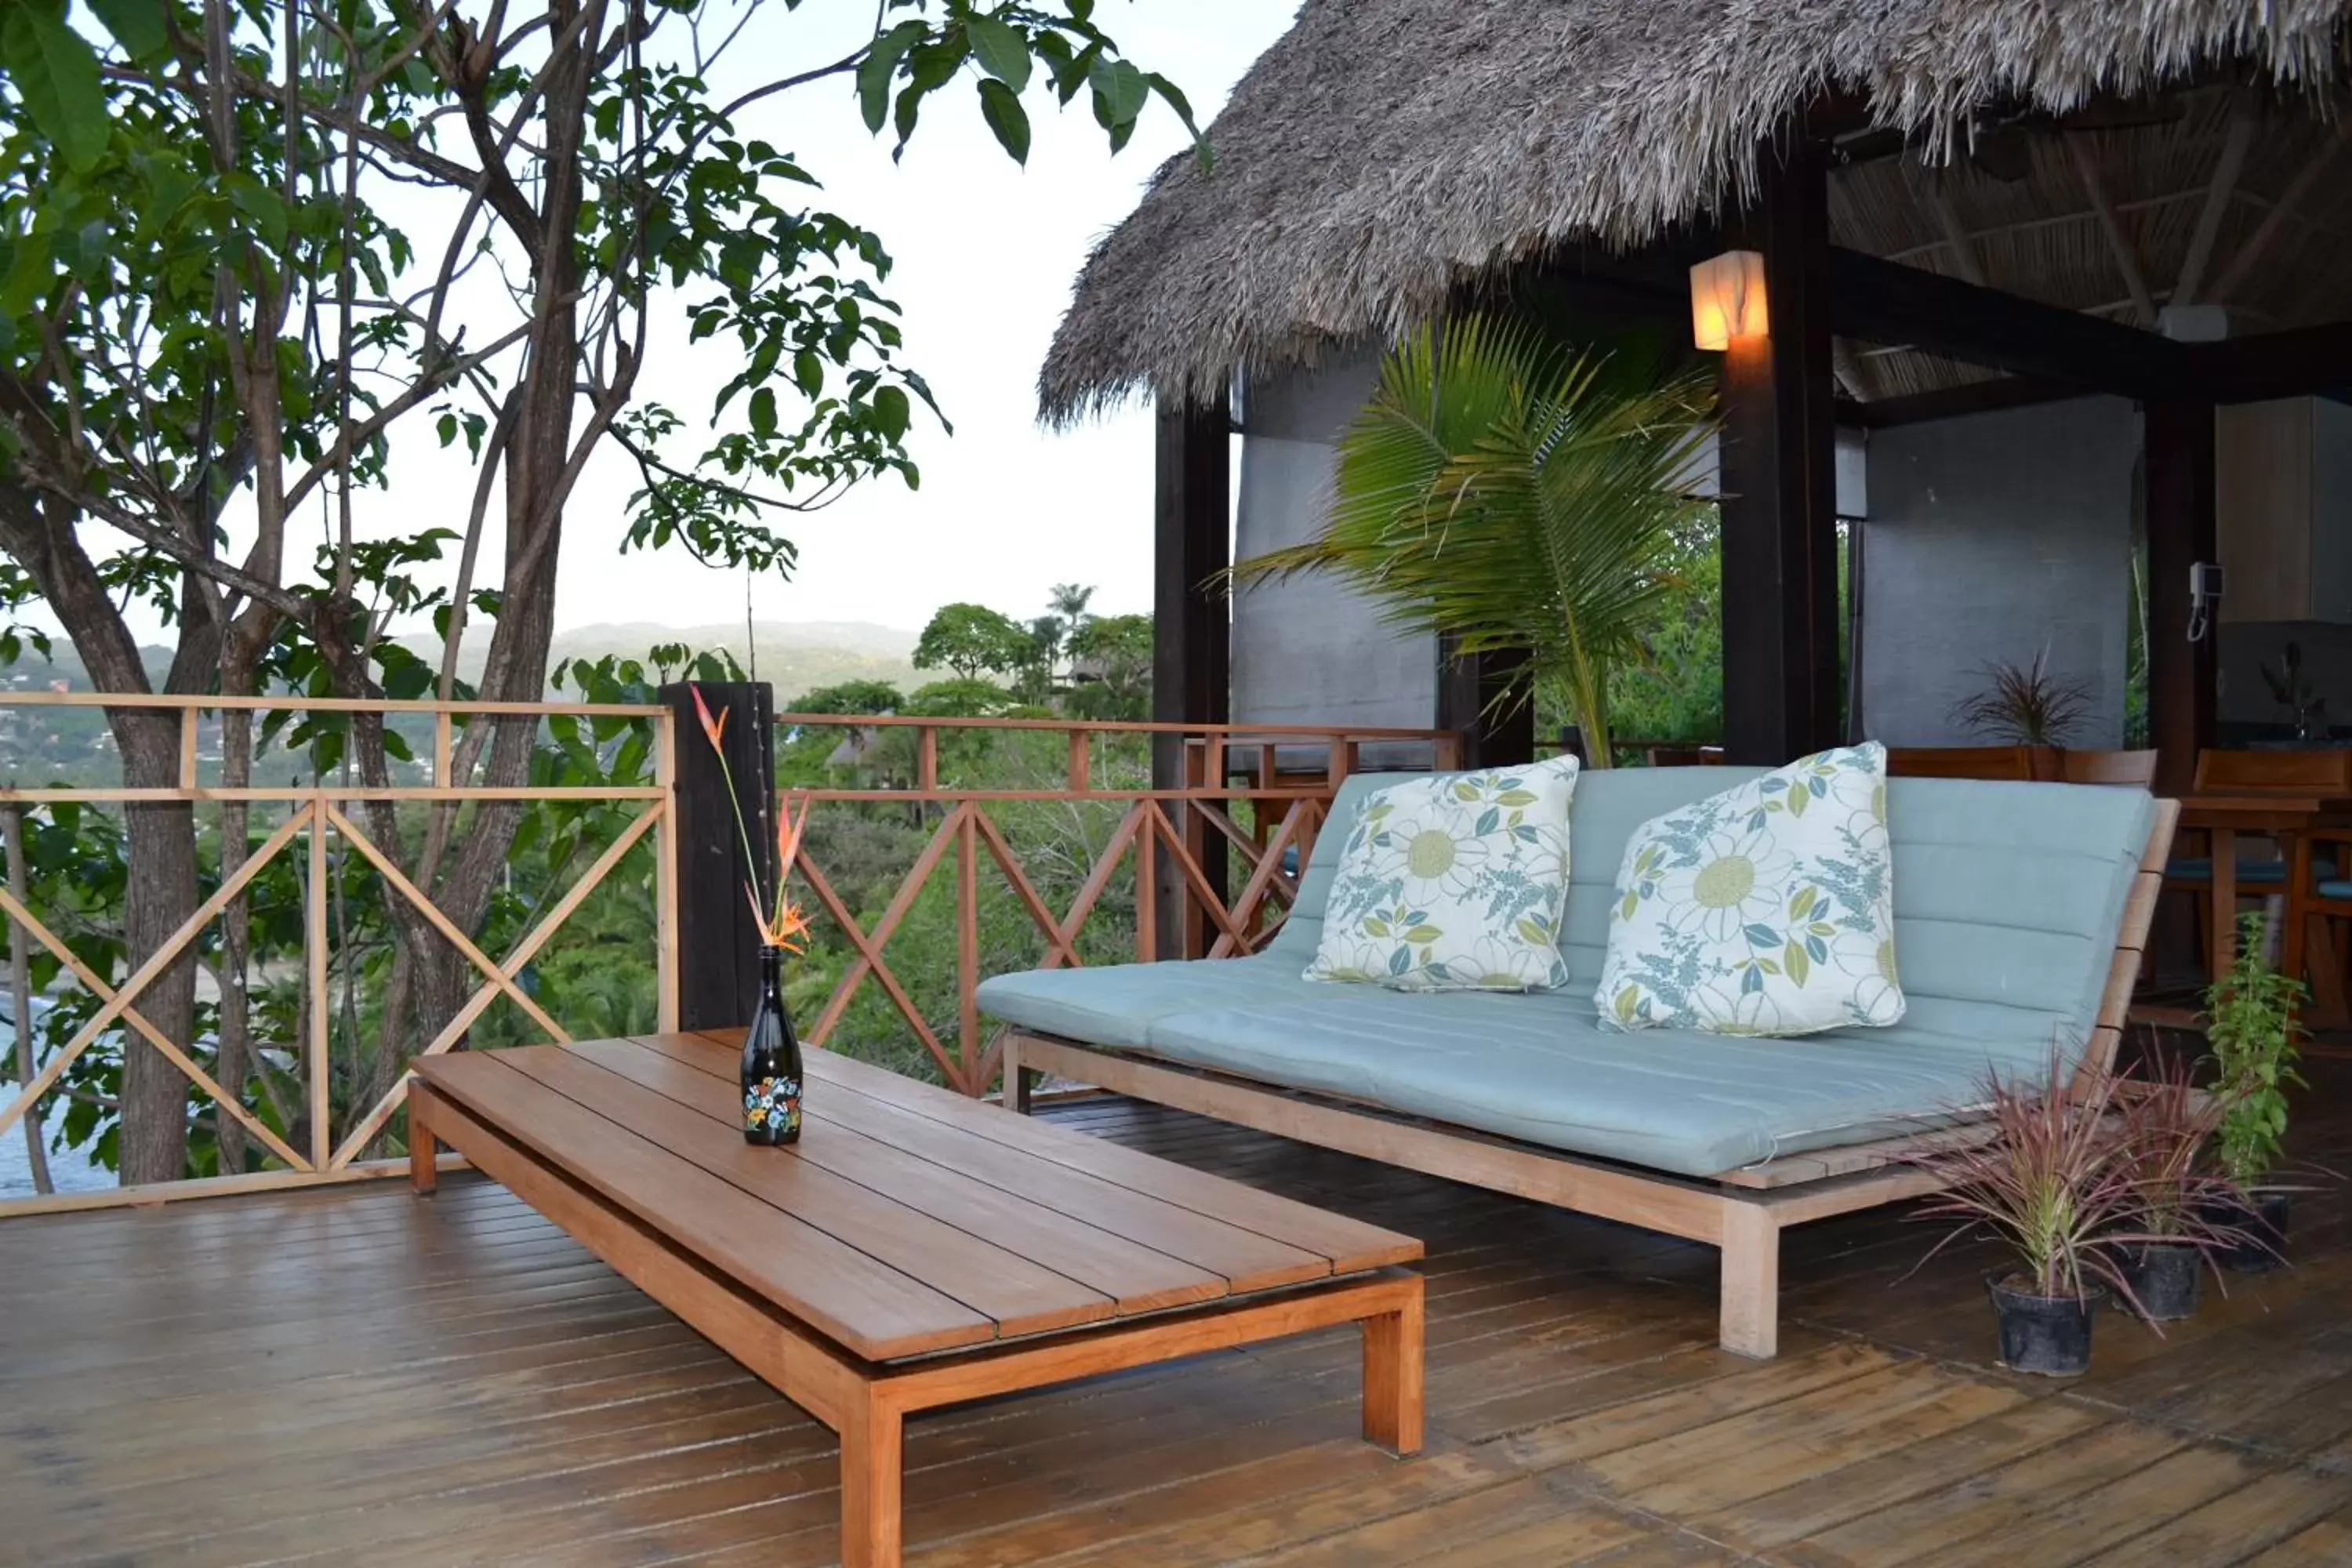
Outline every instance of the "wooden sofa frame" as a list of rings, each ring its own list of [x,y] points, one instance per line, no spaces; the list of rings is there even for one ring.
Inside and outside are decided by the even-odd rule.
[[[1767,1359],[1777,1352],[1780,1234],[1790,1226],[1913,1198],[1937,1190],[1937,1179],[1912,1161],[1924,1152],[1986,1136],[1985,1122],[1962,1122],[1916,1134],[1783,1156],[1706,1178],[1689,1178],[1572,1154],[1320,1094],[1289,1089],[1016,1028],[1003,1038],[1007,1103],[1025,1114],[1038,1077],[1050,1075],[1398,1166],[1715,1246],[1721,1253],[1720,1342],[1726,1350]],[[2179,812],[2177,801],[2160,800],[2126,904],[2092,1039],[2078,1068],[2076,1083],[2112,1069],[2137,980]]]

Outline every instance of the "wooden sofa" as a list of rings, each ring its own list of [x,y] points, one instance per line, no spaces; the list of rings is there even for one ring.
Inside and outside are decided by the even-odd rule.
[[[1933,1183],[1905,1157],[1928,1142],[1979,1137],[1967,1093],[1991,1069],[2013,1077],[2047,1072],[2053,1043],[2066,1048],[2076,1074],[2113,1065],[2178,810],[2139,793],[2051,784],[1920,779],[1890,784],[1899,958],[1910,1013],[1898,1026],[1778,1041],[1599,1031],[1588,1020],[1619,856],[1636,822],[1736,784],[1739,770],[1712,767],[1589,773],[1580,784],[1571,826],[1571,887],[1563,943],[1575,980],[1568,993],[1407,996],[1366,986],[1312,985],[1297,978],[1316,941],[1332,867],[1362,795],[1388,779],[1353,778],[1335,802],[1282,931],[1252,958],[1003,974],[982,986],[981,1005],[1011,1025],[1003,1042],[1009,1102],[1024,1110],[1039,1075],[1075,1080],[1354,1154],[1716,1246],[1722,1254],[1720,1342],[1749,1357],[1776,1353],[1780,1233],[1788,1226],[1919,1195]],[[1676,1125],[1670,1140],[1645,1142],[1644,1117]],[[1488,1058],[1507,1058],[1508,1071],[1493,1079]]]

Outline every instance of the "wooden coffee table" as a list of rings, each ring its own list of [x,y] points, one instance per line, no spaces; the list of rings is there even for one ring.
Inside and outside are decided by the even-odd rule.
[[[434,1057],[418,1062],[410,1103],[412,1183],[432,1192],[436,1144],[455,1149],[841,1436],[843,1561],[853,1568],[899,1562],[902,1420],[911,1412],[1350,1322],[1363,1326],[1363,1435],[1402,1454],[1422,1444],[1423,1307],[1419,1241],[1090,1137],[1030,1120],[826,1052],[810,1052],[803,1137],[791,1149],[748,1147],[737,1128],[736,1048],[719,1037],[668,1035]]]

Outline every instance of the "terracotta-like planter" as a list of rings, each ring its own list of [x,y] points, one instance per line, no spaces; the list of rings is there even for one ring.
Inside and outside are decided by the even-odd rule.
[[[1987,1284],[1997,1311],[2000,1363],[2015,1372],[2057,1377],[2078,1376],[2088,1368],[2091,1348],[2094,1308],[2105,1292],[2093,1290],[2081,1299],[2072,1295],[2048,1297],[2014,1288],[2008,1280],[1988,1276]]]

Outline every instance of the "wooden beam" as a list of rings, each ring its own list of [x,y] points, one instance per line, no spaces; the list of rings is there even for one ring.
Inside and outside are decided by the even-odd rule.
[[[2127,325],[1989,289],[1839,247],[1827,251],[1828,297],[1835,332],[1862,341],[1904,346],[2007,372],[2076,383],[2087,388],[2142,397],[2178,395],[2193,366],[2187,346]]]
[[[1963,280],[1979,287],[1985,287],[1987,279],[1972,238],[1944,185],[1937,176],[1937,183],[1931,184],[1919,196],[1937,224],[1953,261],[1954,270]]]
[[[2085,396],[2085,388],[2079,384],[2041,377],[2006,376],[1901,396],[1841,405],[1841,424],[1865,429],[1879,429]]]
[[[2290,218],[2352,136],[2352,119],[2339,119],[2335,128],[2275,200],[2252,234],[2242,245],[2214,283],[2209,294],[2214,302],[2225,304],[2269,248]]]
[[[1721,489],[1725,731],[1727,756],[1732,762],[1774,763],[1835,743],[1841,734],[1837,643],[1834,414],[1826,175],[1822,152],[1790,128],[1763,156],[1761,187],[1743,223],[1747,245],[1762,254],[1771,323],[1769,336],[1738,339],[1723,356]]]
[[[2086,138],[2078,135],[2062,138],[2071,152],[2082,185],[2099,222],[2141,326],[2154,323],[2158,310],[2136,251],[2106,195],[2095,156]]]
[[[1153,721],[1180,723],[1223,723],[1230,715],[1230,598],[1216,577],[1231,564],[1230,413],[1223,403],[1160,408],[1155,449]],[[1176,868],[1162,858],[1157,901],[1158,928],[1176,938],[1166,944],[1181,953],[1193,937],[1203,946],[1214,939],[1202,912],[1192,923],[1183,920],[1184,884]],[[1181,788],[1185,781],[1184,736],[1167,732],[1153,739],[1153,787]],[[1207,879],[1222,894],[1225,885],[1224,856],[1212,856]]]
[[[2260,100],[2251,89],[2241,89],[2234,99],[2232,113],[2189,245],[2168,303],[2175,307],[2196,303],[2221,228],[2260,121]]]
[[[2147,649],[2151,735],[2159,754],[2156,793],[2177,796],[2193,787],[2198,753],[2213,742],[2216,699],[2216,628],[2209,621],[2200,638],[2191,643],[2189,579],[2192,564],[2217,560],[2214,407],[2210,403],[2160,399],[2146,405],[2143,419],[2149,568]]]
[[[773,695],[768,683],[699,683],[667,684],[659,691],[675,733],[678,908],[676,912],[680,1021],[687,1029],[747,1025],[757,1005],[759,938],[745,889],[754,884],[764,891],[773,891],[775,799],[772,746]],[[725,772],[704,735],[692,698],[696,685],[714,715],[724,710]],[[739,804],[745,826],[739,832],[735,810]],[[755,861],[745,859],[745,837]]]
[[[2190,370],[2185,384],[2191,395],[2218,403],[2266,401],[2294,396],[2336,395],[2352,383],[2352,321],[2339,321],[2190,346]]]

